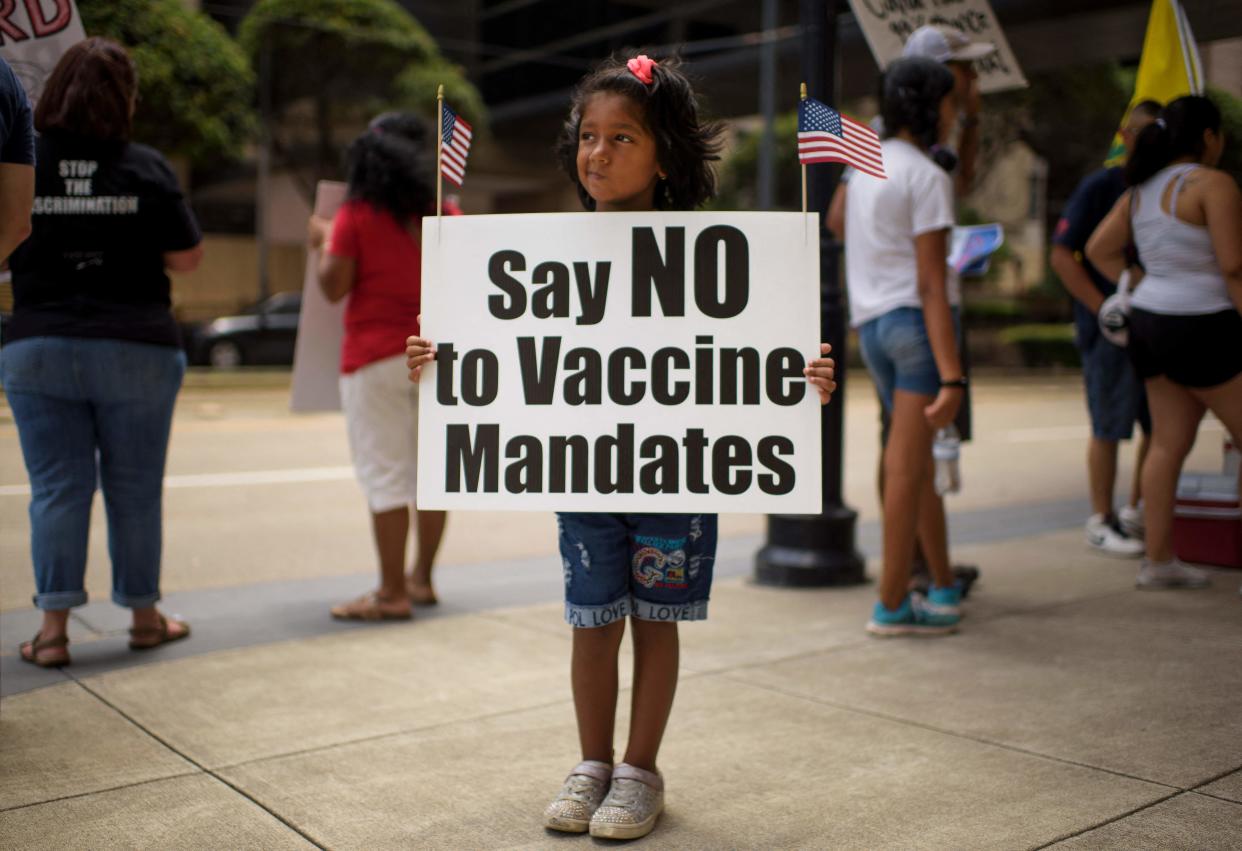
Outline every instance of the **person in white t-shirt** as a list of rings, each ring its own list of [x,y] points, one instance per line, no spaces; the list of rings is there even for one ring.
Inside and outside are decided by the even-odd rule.
[[[902,58],[924,57],[940,63],[953,73],[957,114],[953,130],[931,150],[932,157],[953,179],[955,196],[960,199],[968,193],[974,182],[979,138],[979,116],[981,99],[975,61],[993,55],[997,50],[995,43],[973,40],[963,32],[948,26],[928,25],[916,29],[907,39],[902,50]],[[848,166],[842,173],[825,220],[827,226],[839,240],[843,239],[848,182],[855,172]],[[973,439],[973,421],[970,391],[967,387],[955,423],[963,443]],[[915,565],[911,587],[926,589],[930,580],[921,540],[916,547]],[[961,584],[963,600],[979,576],[979,567],[972,565],[953,565],[955,580]],[[966,335],[959,330],[958,340],[964,376],[969,376],[970,361]],[[891,423],[887,411],[881,410],[881,444],[885,444]],[[871,120],[871,127],[884,136],[882,115]],[[882,468],[878,478],[882,488]]]
[[[949,234],[955,220],[951,177],[929,157],[929,150],[948,136],[956,114],[953,74],[940,63],[923,57],[894,62],[885,76],[882,109],[886,137],[882,144],[887,180],[859,173],[852,178],[844,231],[851,324],[858,328],[862,353],[892,423],[883,458],[884,549],[880,596],[867,630],[880,635],[949,633],[958,627],[961,590],[949,569],[944,508],[934,491],[931,446],[935,431],[952,423],[966,389],[956,340],[960,289],[946,262]],[[925,597],[908,591],[917,530],[934,582]]]

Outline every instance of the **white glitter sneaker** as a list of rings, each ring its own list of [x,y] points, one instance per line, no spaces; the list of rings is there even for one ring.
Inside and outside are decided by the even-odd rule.
[[[1140,589],[1158,589],[1181,588],[1197,589],[1209,586],[1210,582],[1208,574],[1201,570],[1187,565],[1175,558],[1163,563],[1155,563],[1144,559],[1136,578],[1136,587]]]
[[[663,809],[664,785],[661,775],[622,762],[613,770],[611,787],[606,798],[595,812],[590,821],[590,833],[593,837],[616,839],[635,839],[650,833]]]
[[[573,769],[557,797],[545,810],[545,827],[555,830],[574,833],[584,833],[589,829],[593,815],[600,806],[608,790],[612,775],[612,766],[599,761],[588,760],[582,762]]]

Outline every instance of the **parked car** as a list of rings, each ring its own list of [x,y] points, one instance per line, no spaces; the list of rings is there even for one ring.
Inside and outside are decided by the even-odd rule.
[[[275,294],[263,301],[244,309],[240,315],[221,317],[199,325],[192,332],[187,348],[191,363],[223,368],[234,368],[244,365],[292,365],[301,304],[301,293],[287,292]]]

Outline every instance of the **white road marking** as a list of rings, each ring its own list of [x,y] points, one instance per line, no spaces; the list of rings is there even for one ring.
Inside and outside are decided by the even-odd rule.
[[[274,470],[219,473],[173,475],[165,478],[164,485],[166,489],[220,487],[338,481],[353,480],[354,468],[350,465],[329,467],[299,468]],[[29,496],[31,492],[28,484],[0,486],[0,496]]]
[[[999,433],[999,442],[1010,443],[1025,443],[1048,442],[1071,440],[1087,440],[1090,436],[1090,426],[1085,424],[1050,426],[1007,430]],[[1215,419],[1205,419],[1200,425],[1199,434],[1222,434],[1224,430],[1223,425]],[[985,435],[983,440],[987,442]]]
[[[1001,442],[1010,443],[1022,443],[1085,439],[1089,437],[1090,433],[1089,425],[1078,425],[1054,426],[1006,430],[1000,434]]]

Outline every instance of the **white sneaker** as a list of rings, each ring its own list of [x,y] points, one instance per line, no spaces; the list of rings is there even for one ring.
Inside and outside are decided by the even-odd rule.
[[[1107,517],[1096,513],[1090,517],[1086,524],[1086,539],[1089,545],[1103,554],[1120,558],[1138,558],[1144,554],[1144,545],[1142,541],[1128,535]]]
[[[1136,579],[1136,587],[1140,589],[1153,589],[1186,588],[1194,589],[1207,587],[1210,583],[1208,576],[1204,571],[1187,565],[1175,558],[1163,563],[1154,563],[1144,558]]]
[[[1132,539],[1143,540],[1145,536],[1145,527],[1143,511],[1141,507],[1125,505],[1117,513],[1118,524],[1123,532]]]

